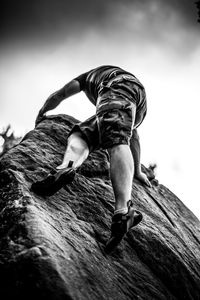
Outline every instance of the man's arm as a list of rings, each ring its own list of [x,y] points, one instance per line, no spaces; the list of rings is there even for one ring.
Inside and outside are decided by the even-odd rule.
[[[135,130],[134,128],[132,137],[130,141],[130,146],[133,157],[134,162],[135,172],[134,177],[140,181],[144,183],[148,186],[151,187],[151,184],[146,175],[141,170],[141,165],[140,158],[141,150],[140,145],[139,136],[136,129]]]
[[[50,95],[46,101],[43,106],[40,110],[36,119],[36,125],[40,122],[44,115],[44,114],[50,110],[54,109],[65,99],[81,91],[80,85],[79,81],[75,80],[73,80],[68,83],[62,88],[54,93]]]

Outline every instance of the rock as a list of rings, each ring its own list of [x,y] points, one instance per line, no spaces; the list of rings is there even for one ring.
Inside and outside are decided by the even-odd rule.
[[[114,202],[114,198],[109,175],[109,161],[106,151],[97,151],[93,153],[78,171],[74,182],[66,186],[54,195],[50,197],[40,197],[30,191],[31,184],[45,176],[61,162],[66,145],[67,134],[72,126],[77,122],[74,118],[64,115],[46,117],[33,131],[28,133],[20,143],[3,155],[0,162],[0,259],[1,295],[5,295],[3,299],[28,299],[33,296],[37,299],[104,300],[125,300],[129,299],[160,300],[178,299],[183,300],[200,300],[200,222],[188,208],[169,190],[157,181],[151,171],[143,166],[143,171],[147,173],[153,184],[152,188],[144,187],[138,181],[133,181],[132,196],[136,208],[142,212],[144,217],[142,222],[128,233],[117,249],[107,256],[103,253],[102,248],[110,234],[110,226]]]

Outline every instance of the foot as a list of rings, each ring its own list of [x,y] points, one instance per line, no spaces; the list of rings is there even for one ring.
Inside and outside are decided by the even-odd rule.
[[[72,168],[70,163],[70,165],[71,166],[64,170],[56,172],[56,171],[51,172],[46,178],[41,181],[38,181],[32,184],[31,189],[34,192],[39,195],[44,196],[50,196],[54,194],[59,190],[65,185],[72,182],[74,180],[75,174],[75,169]]]
[[[133,202],[129,199],[128,206],[128,210],[127,214],[118,214],[114,215],[112,219],[111,230],[111,236],[106,245],[105,250],[108,253],[112,251],[120,242],[128,231],[132,228],[139,224],[142,220],[142,214],[138,211],[133,209]]]

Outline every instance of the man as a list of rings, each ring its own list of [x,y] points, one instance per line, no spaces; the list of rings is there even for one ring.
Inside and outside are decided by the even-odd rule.
[[[119,242],[127,231],[138,224],[142,219],[142,214],[134,210],[131,195],[133,176],[145,184],[150,187],[151,185],[146,175],[141,171],[140,156],[140,148],[139,137],[136,129],[142,122],[146,114],[146,100],[145,89],[138,79],[132,74],[118,67],[106,65],[91,70],[75,78],[48,98],[39,112],[36,121],[36,125],[41,121],[47,111],[54,109],[65,99],[83,90],[88,98],[96,107],[96,115],[74,126],[68,137],[68,143],[62,164],[58,166],[56,174],[51,174],[41,182],[37,182],[32,185],[32,189],[37,193],[43,195],[51,195],[57,191],[65,184],[73,180],[75,171],[87,158],[90,152],[100,148],[107,149],[110,157],[110,173],[115,199],[115,209],[111,227],[111,238],[107,246]]]

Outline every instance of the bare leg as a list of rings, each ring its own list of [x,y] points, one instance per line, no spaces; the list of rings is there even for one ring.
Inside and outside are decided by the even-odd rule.
[[[115,198],[115,211],[116,211],[120,210],[123,214],[127,212],[127,203],[131,198],[132,183],[134,172],[134,163],[132,154],[129,145],[117,145],[109,149],[110,159],[110,170],[111,180],[114,192]]]
[[[67,147],[62,164],[57,167],[57,173],[51,172],[44,180],[33,183],[31,189],[36,193],[40,195],[50,196],[56,193],[60,189],[67,183],[71,183],[73,181],[75,174],[75,169],[79,167],[89,155],[89,150],[88,146],[86,142],[82,137],[81,133],[77,132],[71,134],[69,138]],[[73,161],[72,169],[69,165],[70,161]]]
[[[86,142],[82,137],[81,133],[79,132],[75,132],[71,134],[68,139],[68,143],[67,147],[63,160],[62,164],[57,167],[58,170],[64,170],[68,167],[69,163],[69,161],[73,161],[73,168],[78,168],[87,158],[89,154],[89,150],[88,146]]]

